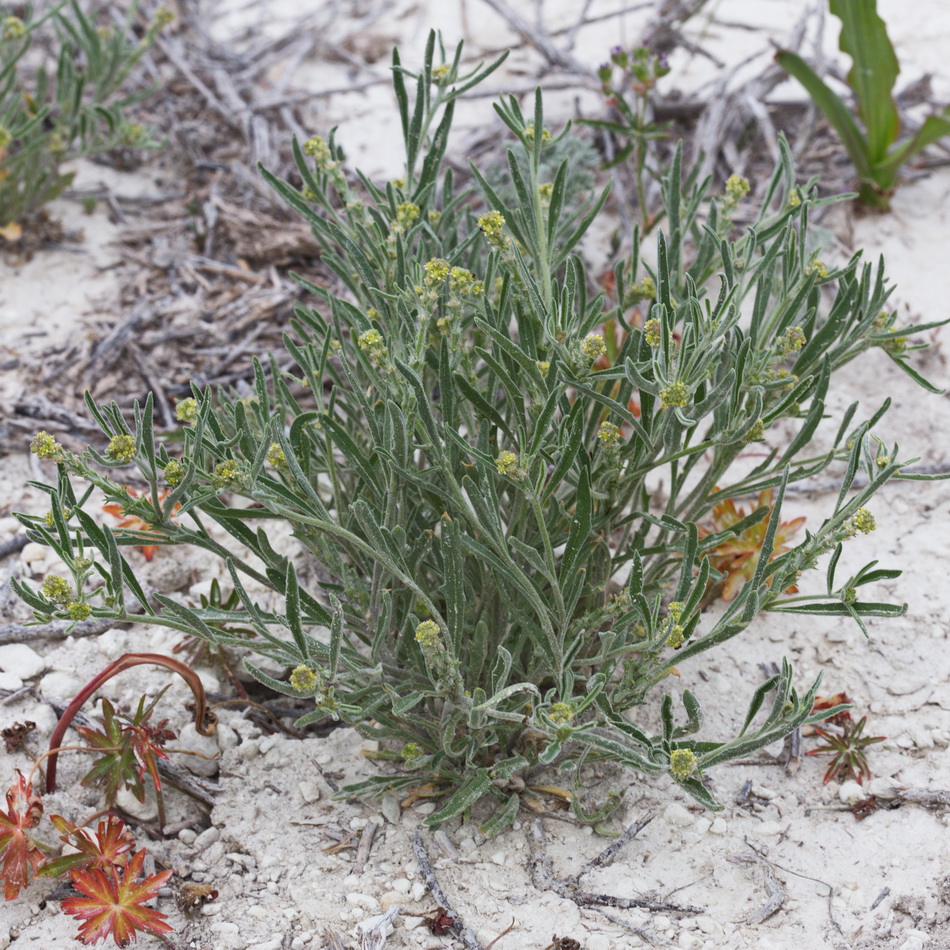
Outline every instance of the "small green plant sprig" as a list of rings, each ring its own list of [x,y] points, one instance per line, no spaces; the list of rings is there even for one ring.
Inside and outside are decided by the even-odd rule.
[[[903,166],[924,148],[950,134],[950,106],[944,108],[940,114],[928,116],[914,134],[900,139],[900,118],[893,91],[900,67],[884,22],[878,14],[876,0],[829,0],[831,13],[841,21],[840,48],[854,62],[846,79],[857,101],[857,115],[863,125],[859,126],[847,105],[797,53],[782,49],[775,55],[779,65],[800,82],[838,134],[856,170],[859,181],[859,198],[866,205],[886,210]]]
[[[28,216],[59,195],[71,182],[75,173],[61,170],[64,163],[81,157],[100,154],[120,146],[148,148],[158,144],[148,130],[124,117],[126,108],[149,94],[124,92],[122,88],[134,66],[150,48],[158,32],[170,22],[171,13],[161,8],[139,40],[131,33],[139,5],[132,2],[122,25],[97,26],[95,16],[84,13],[76,0],[68,0],[33,21],[10,15],[0,17],[0,225],[8,239],[15,239]],[[40,31],[55,31],[56,63],[27,68],[22,65]]]
[[[616,135],[626,140],[606,167],[610,167],[624,162],[633,154],[635,179],[643,233],[649,232],[658,221],[647,205],[646,184],[648,148],[650,142],[666,135],[667,125],[656,123],[652,117],[652,94],[658,81],[671,71],[665,55],[642,45],[628,50],[616,45],[610,52],[610,59],[597,68],[597,75],[606,104],[616,112],[616,119],[606,120],[583,119],[581,123]]]
[[[742,633],[764,611],[788,611],[808,617],[897,617],[904,606],[858,599],[859,588],[900,573],[868,565],[840,586],[833,575],[843,546],[875,526],[867,506],[886,481],[907,476],[896,445],[884,453],[872,433],[889,401],[861,422],[852,403],[820,452],[810,448],[824,423],[829,382],[840,367],[876,346],[924,385],[896,340],[929,326],[894,328],[884,271],[855,258],[831,271],[815,255],[809,212],[819,203],[813,182],[797,184],[786,144],[749,229],[733,237],[729,213],[749,190],[738,181],[719,198],[682,169],[679,150],[661,184],[666,223],[652,264],[641,256],[636,233],[630,258],[616,267],[617,307],[592,294],[576,247],[607,200],[606,190],[580,206],[567,206],[569,162],[563,162],[549,188],[541,177],[543,152],[560,136],[546,130],[540,92],[527,116],[512,97],[495,108],[514,141],[506,154],[515,198],[506,202],[474,168],[479,193],[461,187],[442,161],[455,94],[474,80],[457,74],[461,49],[437,66],[434,34],[415,77],[393,60],[407,155],[404,178],[383,186],[347,173],[333,139],[294,143],[298,184],[263,175],[312,226],[341,290],[306,283],[319,306],[299,307],[286,341],[294,366],[257,361],[251,396],[200,390],[177,406],[185,431],[174,453],[154,437],[151,396],[127,423],[117,405],[86,404],[110,443],[105,452],[72,453],[41,432],[32,449],[58,466],[48,517],[19,516],[32,538],[53,548],[73,573],[60,592],[14,583],[40,619],[86,616],[153,623],[267,657],[287,669],[283,679],[244,661],[261,683],[314,704],[298,727],[333,715],[382,745],[393,770],[342,790],[344,796],[416,789],[445,793],[445,802],[426,822],[436,828],[486,799],[496,806],[481,828],[491,836],[516,819],[522,793],[547,768],[557,767],[582,785],[586,763],[617,762],[646,774],[667,774],[704,805],[717,807],[703,773],[839,710],[812,711],[818,681],[799,693],[788,663],[754,693],[731,739],[700,739],[701,705],[691,691],[661,696],[658,732],[639,713],[678,666]],[[121,549],[141,542],[190,546],[223,562],[241,605],[199,608],[143,591]],[[841,488],[824,521],[782,554],[776,540],[786,488],[834,466],[841,471]],[[709,585],[722,579],[709,555],[760,522],[765,526],[749,576],[721,612],[705,615],[700,606]],[[775,495],[724,530],[701,536],[698,527],[720,502],[769,490]],[[148,532],[103,527],[85,510],[95,489],[150,526]],[[306,580],[268,529],[286,523],[319,568],[320,582]],[[149,488],[132,498],[112,470],[137,467]],[[626,300],[633,293],[651,308],[642,328],[626,321]],[[610,360],[601,327],[613,323],[625,331]],[[823,558],[831,561],[824,589],[806,583]],[[575,814],[599,822],[613,805],[587,815],[574,795]],[[254,629],[254,638],[229,633],[226,624]]]

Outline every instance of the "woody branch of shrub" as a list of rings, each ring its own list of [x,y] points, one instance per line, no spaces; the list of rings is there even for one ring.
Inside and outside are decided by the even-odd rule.
[[[586,763],[614,761],[646,774],[668,773],[698,801],[716,808],[703,774],[837,710],[812,711],[818,680],[799,691],[789,664],[754,692],[731,737],[703,737],[700,699],[684,689],[680,703],[662,689],[678,666],[744,632],[760,615],[785,610],[823,623],[828,617],[896,618],[905,607],[862,598],[863,588],[900,573],[870,564],[840,585],[833,575],[843,547],[873,529],[872,498],[888,480],[908,477],[897,446],[885,447],[873,433],[890,400],[861,421],[856,403],[830,421],[825,402],[834,373],[872,348],[930,389],[910,365],[907,337],[931,325],[896,327],[883,267],[854,258],[833,270],[818,259],[808,214],[821,200],[813,182],[797,183],[787,146],[746,231],[736,234],[730,219],[750,185],[735,178],[719,196],[683,168],[680,151],[662,181],[665,227],[649,260],[634,233],[632,254],[615,268],[617,301],[594,295],[577,247],[608,199],[606,190],[579,204],[566,202],[573,170],[567,158],[550,181],[542,178],[542,155],[573,131],[547,129],[540,93],[527,116],[512,97],[495,106],[510,139],[507,161],[516,199],[504,202],[476,167],[473,187],[461,186],[443,160],[456,98],[496,66],[461,74],[461,46],[450,57],[432,35],[421,70],[410,73],[394,53],[393,78],[407,154],[403,178],[382,184],[347,170],[333,135],[293,144],[299,181],[264,177],[309,222],[343,288],[338,294],[302,279],[316,305],[299,307],[285,342],[297,365],[285,373],[265,357],[256,363],[251,396],[201,389],[178,405],[181,441],[160,444],[154,437],[150,397],[127,424],[116,406],[86,404],[110,443],[105,453],[70,454],[44,433],[33,441],[37,454],[58,464],[49,518],[20,516],[33,538],[54,547],[74,573],[58,600],[16,583],[38,615],[164,624],[217,644],[247,648],[286,669],[283,677],[264,672],[249,655],[245,665],[264,685],[315,703],[296,725],[335,715],[381,744],[390,771],[341,790],[343,796],[413,789],[446,796],[427,823],[434,828],[478,805],[484,833],[493,835],[516,819],[523,791],[550,767],[582,787]],[[241,601],[227,610],[189,607],[163,594],[147,597],[122,549],[143,541],[189,546],[221,560]],[[840,490],[825,518],[782,554],[775,543],[786,488],[834,466],[842,472]],[[722,579],[708,554],[760,522],[765,525],[754,567],[731,601],[714,615],[700,608],[708,586]],[[768,490],[773,498],[724,530],[701,535],[698,526],[721,501]],[[86,511],[94,487],[151,527],[146,533],[100,526]],[[321,578],[272,542],[276,524],[288,524]],[[132,499],[109,470],[134,465],[150,485],[147,494]],[[605,369],[603,326],[615,320],[625,334]],[[581,819],[600,821],[612,806],[587,814],[574,794],[573,809]],[[657,732],[640,709],[655,702],[661,713]]]

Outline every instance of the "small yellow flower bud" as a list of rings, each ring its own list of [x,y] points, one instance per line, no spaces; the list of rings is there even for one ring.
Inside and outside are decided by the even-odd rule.
[[[176,420],[193,425],[197,420],[199,415],[199,407],[196,399],[192,397],[188,397],[178,402],[176,406]]]
[[[602,355],[606,353],[606,345],[602,335],[594,333],[590,333],[580,342],[580,350],[584,357],[592,362]]]
[[[601,443],[606,448],[612,448],[617,446],[621,440],[620,428],[615,424],[605,421],[600,426],[598,430],[597,437]]]
[[[383,342],[382,336],[377,329],[371,329],[360,334],[357,341],[359,348],[364,351],[368,352],[380,346]]]
[[[432,69],[432,78],[435,83],[442,84],[447,80],[451,72],[451,66],[448,64],[443,64]]]
[[[110,441],[105,454],[110,460],[122,463],[128,463],[134,458],[136,450],[136,443],[133,436],[126,434],[120,434],[113,437]]]
[[[550,708],[548,715],[552,722],[559,725],[568,724],[574,720],[574,712],[570,704],[559,702],[553,704]]]
[[[277,442],[272,442],[269,447],[266,458],[269,464],[276,469],[281,470],[286,469],[288,465],[285,453],[281,447]]]
[[[185,476],[185,470],[183,465],[178,461],[174,459],[170,459],[166,464],[164,470],[164,479],[167,484],[173,487],[181,483]]]
[[[213,486],[218,490],[240,487],[244,480],[244,476],[237,462],[231,458],[215,465],[213,480],[212,478]]]
[[[682,407],[686,405],[688,401],[688,392],[684,383],[678,381],[660,391],[660,395],[662,408],[671,408]]]
[[[290,685],[295,691],[303,693],[312,692],[317,686],[319,679],[317,672],[308,666],[301,664],[296,667],[292,672],[289,679]]]
[[[415,640],[419,643],[423,650],[434,650],[442,645],[441,631],[437,623],[431,620],[424,620],[417,627],[415,633]]]
[[[441,285],[449,275],[450,269],[448,262],[443,259],[430,259],[422,266],[425,273],[424,284],[429,287]]]
[[[416,221],[420,214],[420,209],[418,205],[412,202],[406,201],[398,204],[396,210],[396,222],[403,225],[409,225]]]
[[[88,604],[80,602],[71,602],[66,605],[66,611],[70,619],[78,621],[86,620],[92,614],[92,609]]]
[[[876,527],[876,521],[872,513],[867,509],[862,507],[855,512],[850,519],[850,523],[854,530],[866,534],[872,532]]]
[[[750,189],[750,184],[747,178],[736,175],[732,175],[727,179],[725,187],[725,193],[727,202],[733,205],[738,204],[748,193]]]
[[[30,444],[30,451],[41,459],[50,460],[58,462],[62,461],[64,457],[64,449],[62,445],[55,440],[53,436],[42,430],[35,435]]]
[[[504,217],[498,210],[491,210],[478,218],[478,226],[485,235],[489,243],[493,246],[506,248],[511,241],[502,233],[506,223]]]
[[[73,594],[71,585],[63,578],[55,575],[45,579],[41,586],[41,591],[46,598],[55,604],[64,605],[70,602]]]
[[[513,452],[505,450],[498,454],[495,460],[496,467],[499,474],[505,476],[518,480],[524,477],[524,473],[520,466],[518,455]]]
[[[686,749],[676,749],[671,752],[670,759],[670,771],[675,778],[686,778],[696,771],[698,760],[692,750]]]
[[[648,345],[655,349],[660,346],[662,339],[662,328],[661,321],[656,318],[651,318],[644,323],[643,329],[644,337]]]
[[[24,22],[19,17],[11,15],[4,18],[2,28],[2,40],[7,41],[23,38],[26,33],[26,28]]]
[[[787,328],[780,344],[783,355],[787,357],[793,352],[801,350],[807,341],[802,328],[797,326]],[[824,275],[827,276],[827,270]]]

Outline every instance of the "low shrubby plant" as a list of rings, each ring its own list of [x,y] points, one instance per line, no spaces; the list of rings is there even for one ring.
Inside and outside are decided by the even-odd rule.
[[[939,113],[928,116],[913,134],[901,138],[901,120],[893,92],[900,66],[884,22],[878,14],[876,0],[829,0],[831,13],[841,21],[840,48],[852,61],[852,67],[845,78],[856,99],[857,122],[848,106],[797,53],[781,49],[775,56],[779,64],[803,85],[811,98],[837,133],[853,164],[859,180],[859,198],[866,205],[886,210],[904,165],[929,145],[950,135],[950,105]]]
[[[899,574],[870,564],[841,584],[834,579],[840,554],[873,529],[872,498],[889,479],[909,476],[897,446],[884,447],[873,434],[890,401],[861,420],[856,403],[830,421],[825,401],[837,370],[876,348],[913,376],[905,337],[926,327],[895,327],[884,269],[855,257],[833,269],[819,259],[809,213],[829,201],[795,178],[789,150],[755,199],[750,228],[736,234],[730,219],[750,184],[731,179],[722,195],[684,172],[679,150],[662,180],[665,225],[648,257],[634,232],[630,255],[615,267],[615,300],[593,294],[578,247],[608,198],[607,190],[570,204],[570,162],[542,178],[544,153],[572,131],[547,129],[540,92],[527,116],[512,97],[495,106],[512,142],[507,157],[514,198],[504,199],[476,168],[470,189],[443,160],[456,97],[498,64],[461,75],[461,49],[439,61],[433,35],[421,71],[411,74],[394,55],[393,77],[407,156],[402,178],[382,184],[348,170],[334,136],[293,143],[298,178],[292,183],[263,172],[278,193],[311,224],[338,283],[333,288],[301,280],[316,305],[299,307],[285,341],[294,366],[257,361],[251,394],[197,389],[177,406],[183,438],[166,444],[154,434],[151,397],[126,421],[118,406],[86,402],[109,444],[77,455],[40,432],[32,450],[57,468],[47,517],[19,516],[32,538],[53,548],[72,572],[57,593],[15,582],[37,617],[153,623],[246,653],[245,665],[264,685],[314,704],[298,726],[335,716],[381,744],[382,773],[341,791],[343,797],[394,790],[445,797],[427,823],[433,829],[475,807],[488,836],[516,820],[522,794],[554,768],[582,787],[587,763],[615,762],[649,775],[666,775],[710,809],[718,806],[703,779],[706,773],[841,709],[813,710],[817,681],[799,690],[788,663],[752,692],[733,736],[705,737],[699,699],[687,689],[675,699],[669,678],[690,660],[738,636],[765,612],[794,612],[804,619],[897,617],[903,606],[862,599],[863,587]],[[143,589],[123,547],[188,545],[221,562],[241,602],[196,607]],[[827,514],[796,543],[780,530],[786,488],[828,470],[841,480]],[[709,591],[730,577],[719,558],[734,539],[746,539],[740,581],[716,610],[701,609]],[[149,530],[103,526],[93,515],[95,490]],[[727,499],[762,500],[717,529],[714,516]],[[272,528],[288,524],[306,556],[290,558]],[[130,466],[148,483],[139,496],[125,490]]]
[[[73,181],[74,172],[62,170],[63,164],[81,157],[100,154],[119,147],[154,147],[158,144],[149,131],[126,117],[126,108],[148,94],[123,91],[131,70],[150,48],[158,32],[170,22],[171,14],[162,8],[137,38],[133,31],[139,4],[132,2],[123,23],[111,24],[83,11],[75,0],[58,4],[37,19],[23,19],[12,14],[0,16],[0,236],[16,241],[27,218],[61,193]],[[45,34],[51,43],[55,63],[47,61],[36,40]]]

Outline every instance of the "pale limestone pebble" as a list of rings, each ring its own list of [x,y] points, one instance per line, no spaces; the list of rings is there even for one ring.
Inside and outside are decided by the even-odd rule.
[[[392,890],[404,896],[409,894],[412,886],[410,881],[406,877],[401,877],[395,879],[392,883]]]
[[[867,787],[867,795],[886,800],[891,800],[897,797],[898,793],[898,789],[892,779],[885,777],[874,777],[870,781]]]
[[[95,645],[98,651],[111,661],[128,651],[129,637],[129,632],[118,628],[113,628],[97,636],[95,640]]]
[[[302,798],[305,803],[311,804],[320,800],[321,796],[321,790],[318,784],[312,780],[303,780],[298,785],[298,789]]]
[[[751,796],[770,801],[778,797],[779,792],[764,785],[753,785],[751,789]]]
[[[189,846],[193,845],[197,837],[197,833],[191,828],[182,828],[178,834],[178,838],[184,845]]]
[[[42,673],[47,667],[47,661],[26,644],[17,643],[0,646],[0,670],[16,675],[22,680],[30,679]]]
[[[116,797],[116,806],[141,821],[151,821],[157,816],[158,812],[157,802],[153,796],[147,794],[144,802],[139,802],[128,788],[123,787],[118,790]]]
[[[49,549],[45,546],[31,541],[26,544],[19,554],[19,560],[26,565],[38,564],[44,561],[47,553]]]
[[[437,807],[436,803],[432,802],[424,802],[414,807],[415,814],[426,816],[434,813]]]
[[[402,925],[404,930],[411,932],[422,926],[426,917],[405,915],[402,918]]]
[[[215,946],[222,948],[240,948],[243,944],[243,938],[242,938],[239,925],[230,921],[222,920],[211,923],[209,928],[216,936]]]
[[[0,537],[4,537],[7,535],[16,535],[20,530],[20,525],[16,518],[9,516],[0,517]]]
[[[711,824],[709,830],[711,834],[720,835],[726,834],[728,830],[728,824],[722,816],[719,816],[714,819]]]
[[[924,947],[928,945],[930,940],[930,934],[921,930],[911,929],[903,934],[904,939],[897,950],[924,950]]]
[[[849,780],[842,783],[838,792],[839,798],[842,803],[851,806],[866,799],[868,795],[868,791],[860,784],[853,780]]]
[[[585,944],[586,950],[613,950],[612,942],[607,936],[601,933],[594,933],[587,936],[585,940]]]
[[[420,882],[417,882],[412,885],[411,892],[411,897],[414,902],[417,902],[423,899],[427,892],[425,885]]]
[[[247,950],[280,950],[283,942],[283,936],[280,934],[264,941],[249,945],[248,944]]]
[[[175,747],[191,754],[186,755],[178,760],[183,767],[194,774],[206,777],[215,777],[219,771],[219,764],[217,758],[219,754],[219,748],[215,736],[203,736],[198,733],[193,722],[188,722],[180,731],[175,742]]]
[[[701,915],[693,918],[693,922],[698,930],[704,934],[717,936],[722,935],[723,932],[721,927],[713,918],[706,915]]]
[[[240,742],[240,737],[238,733],[229,722],[219,720],[215,732],[215,736],[218,747],[221,751],[225,751],[236,748]]]
[[[699,950],[703,945],[703,939],[688,931],[681,931],[677,940],[676,945],[683,950]]]
[[[700,817],[695,822],[691,830],[698,836],[703,836],[711,829],[712,823],[707,817]]]
[[[686,828],[693,824],[695,817],[685,806],[677,802],[671,802],[664,810],[663,817],[666,822],[674,827],[681,828]]]
[[[787,822],[773,821],[764,821],[755,829],[758,834],[766,836],[777,836],[783,833],[787,827]]]
[[[35,736],[46,736],[55,729],[59,718],[53,709],[48,704],[38,704],[26,707],[22,714],[18,718],[22,721],[32,721],[36,726]]]
[[[220,829],[213,825],[198,834],[193,844],[194,848],[200,852],[205,850],[220,839],[221,835]]]
[[[388,793],[382,797],[380,804],[380,810],[383,817],[389,823],[394,825],[399,823],[401,816],[401,809],[398,796],[392,793]]]
[[[362,831],[369,823],[367,818],[363,817],[352,817],[349,822],[349,828],[353,831]]]
[[[507,856],[504,851],[499,850],[491,855],[490,859],[493,864],[500,866],[504,866],[507,860]]]
[[[0,671],[0,690],[14,692],[22,688],[24,684],[20,677],[13,673]]]
[[[260,747],[257,739],[248,739],[241,744],[236,750],[238,756],[245,761],[250,761],[258,757],[260,753]]]

